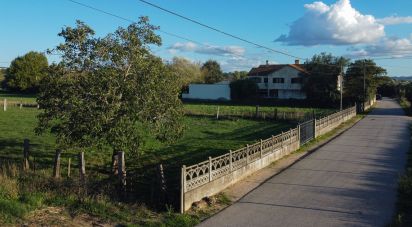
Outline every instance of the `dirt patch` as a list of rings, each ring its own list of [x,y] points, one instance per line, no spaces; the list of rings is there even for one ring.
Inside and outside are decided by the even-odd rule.
[[[32,212],[27,216],[21,226],[48,226],[71,227],[76,227],[80,226],[93,227],[103,227],[116,226],[115,224],[101,221],[99,218],[90,216],[91,215],[82,214],[72,217],[64,208],[60,207],[47,207],[45,208],[39,209]]]

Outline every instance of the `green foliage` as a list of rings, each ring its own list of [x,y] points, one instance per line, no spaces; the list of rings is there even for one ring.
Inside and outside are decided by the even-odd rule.
[[[237,80],[233,81],[230,83],[231,93],[231,99],[236,100],[241,100],[255,98],[257,94],[258,88],[259,90],[258,86],[255,81],[245,79],[241,80]]]
[[[52,65],[47,75],[42,81],[39,96],[37,100],[43,112],[38,116],[39,121],[36,132],[41,133],[49,129],[57,138],[58,145],[63,148],[76,148],[85,149],[100,145],[109,145],[115,152],[120,150],[137,154],[142,143],[142,134],[152,133],[160,141],[170,141],[181,136],[183,128],[181,122],[183,116],[182,105],[178,97],[180,90],[180,83],[175,79],[171,70],[163,64],[161,59],[151,54],[149,45],[161,45],[161,38],[154,33],[158,28],[150,24],[147,17],[141,17],[139,22],[130,25],[126,28],[119,28],[114,32],[102,38],[95,38],[93,29],[78,20],[75,28],[68,27],[63,29],[59,36],[63,37],[65,41],[54,50],[62,55],[62,61],[57,65]]]
[[[203,77],[205,83],[210,84],[217,83],[223,81],[224,79],[223,73],[220,66],[218,62],[213,60],[209,60],[205,62],[201,68]]]
[[[383,96],[388,97],[395,97],[399,96],[399,83],[395,80],[390,77],[386,76],[382,76],[378,78],[378,82],[377,93]]]
[[[341,73],[342,67],[348,64],[349,61],[350,60],[342,57],[336,57],[330,54],[325,53],[321,53],[321,54],[313,56],[311,60],[305,62],[304,66],[310,74],[307,78],[304,88],[305,91],[309,100],[319,105],[333,105],[337,103],[340,99],[340,93],[337,86],[338,84],[338,77]]]
[[[39,84],[41,80],[46,74],[48,63],[47,59],[44,54],[36,52],[30,52],[21,57],[18,57],[12,61],[10,66],[7,70],[5,78],[7,88],[14,91],[29,92],[33,92],[37,91]]]
[[[171,70],[175,76],[181,83],[181,87],[187,86],[191,83],[198,83],[202,82],[201,76],[202,76],[201,70],[200,67],[201,67],[199,63],[193,63],[188,60],[184,58],[174,57],[169,65],[170,66]]]
[[[223,74],[226,79],[231,81],[238,80],[246,79],[248,75],[248,72],[246,71],[233,71],[235,72],[231,72],[225,73]]]
[[[386,69],[378,66],[376,64],[373,60],[363,59],[365,60],[358,60],[350,64],[348,68],[346,73],[345,88],[345,96],[349,98],[352,101],[359,102],[363,102],[368,100],[372,98],[376,95],[377,89],[379,85],[379,81],[381,76],[386,75]],[[365,92],[364,89],[364,80],[365,82]]]

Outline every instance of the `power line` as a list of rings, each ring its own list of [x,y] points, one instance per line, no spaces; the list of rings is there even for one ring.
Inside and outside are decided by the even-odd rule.
[[[104,10],[94,7],[90,5],[85,4],[74,0],[66,0],[68,1],[76,4],[99,12],[116,18],[121,20],[126,21],[130,23],[135,23],[137,22],[133,20]],[[158,31],[164,34],[177,38],[190,42],[203,46],[208,47],[212,47],[211,45],[207,45],[189,38],[183,37],[185,36],[178,35],[174,33],[168,32],[159,28]],[[243,58],[245,56],[234,53],[230,53],[230,55],[238,56]]]
[[[225,35],[233,38],[264,49],[287,56],[291,57],[296,59],[305,60],[305,59],[294,55],[265,46],[246,39],[230,33],[226,32],[222,30],[205,24],[185,16],[159,6],[147,1],[143,0],[137,0],[139,1],[146,4],[156,8],[173,15],[196,24],[214,31]]]

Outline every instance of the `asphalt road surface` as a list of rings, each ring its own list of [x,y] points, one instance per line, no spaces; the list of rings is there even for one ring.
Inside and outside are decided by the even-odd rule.
[[[409,120],[395,101],[389,99],[385,99],[378,102],[377,107],[366,117],[350,129],[313,153],[279,174],[273,177],[248,194],[236,203],[221,212],[202,222],[199,226],[334,226],[383,226],[389,223],[394,212],[396,199],[397,179],[400,173],[404,170],[409,143]]]

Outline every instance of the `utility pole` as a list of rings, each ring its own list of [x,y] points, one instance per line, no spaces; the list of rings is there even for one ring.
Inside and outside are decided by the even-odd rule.
[[[340,109],[342,112],[343,108],[343,66],[341,63],[341,70],[339,84],[340,82]]]
[[[366,75],[365,63],[366,59],[363,62],[363,102],[362,107],[363,105],[363,112],[365,109],[365,107],[364,107],[366,100]]]

